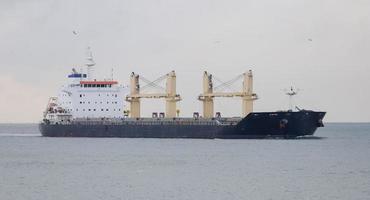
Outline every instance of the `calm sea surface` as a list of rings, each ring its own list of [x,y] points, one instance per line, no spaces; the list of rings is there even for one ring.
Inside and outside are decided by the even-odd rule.
[[[219,140],[171,139],[78,138],[49,138],[41,137],[35,124],[0,124],[0,200],[70,200],[74,199],[89,200],[100,199],[104,200],[117,199],[230,199],[279,199],[283,200],[310,199],[352,199],[370,199],[370,124],[329,124],[316,132],[317,138],[311,139],[278,140],[274,139],[256,140]]]

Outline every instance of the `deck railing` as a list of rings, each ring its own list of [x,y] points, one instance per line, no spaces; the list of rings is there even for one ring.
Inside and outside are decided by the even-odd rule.
[[[55,122],[51,122],[51,124],[75,125],[137,125],[194,125],[220,125],[218,126],[227,125],[234,125],[238,123],[242,118],[214,118],[210,119],[200,118],[197,119],[193,118],[76,118],[72,120],[66,120]]]

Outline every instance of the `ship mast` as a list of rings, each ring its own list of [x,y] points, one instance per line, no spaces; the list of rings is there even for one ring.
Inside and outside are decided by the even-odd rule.
[[[286,92],[285,94],[289,96],[289,110],[287,111],[293,111],[293,96],[297,95],[299,90],[300,89],[294,89],[292,85],[290,88],[291,89],[285,90]]]
[[[94,78],[94,69],[95,63],[93,59],[92,52],[90,47],[88,47],[87,50],[86,67],[87,65],[87,76],[88,80],[93,80]]]

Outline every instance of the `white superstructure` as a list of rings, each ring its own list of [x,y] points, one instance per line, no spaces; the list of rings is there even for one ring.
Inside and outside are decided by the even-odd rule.
[[[93,72],[93,67],[95,64],[90,53],[88,56],[87,68],[88,74],[85,74],[72,69],[72,73],[68,75],[68,82],[66,85],[62,86],[57,97],[53,97],[49,102],[46,110],[44,114],[44,119],[55,121],[61,121],[70,120],[76,118],[124,118],[124,110],[126,106],[125,97],[129,91],[127,86],[120,85],[117,81],[111,79],[97,80],[91,77]]]

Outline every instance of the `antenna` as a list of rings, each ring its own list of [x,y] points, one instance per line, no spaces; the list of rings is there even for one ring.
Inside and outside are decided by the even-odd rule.
[[[293,111],[293,96],[297,95],[299,91],[299,89],[295,88],[294,89],[292,85],[290,88],[290,89],[287,90],[287,89],[284,90],[286,95],[290,96],[289,97],[289,111]]]
[[[111,80],[114,80],[113,73],[114,75],[114,70],[115,69],[111,68]]]
[[[89,80],[93,80],[93,75],[95,63],[93,59],[92,52],[90,47],[88,47],[87,50],[87,56],[86,60],[87,60],[86,64],[87,68],[87,75]]]

